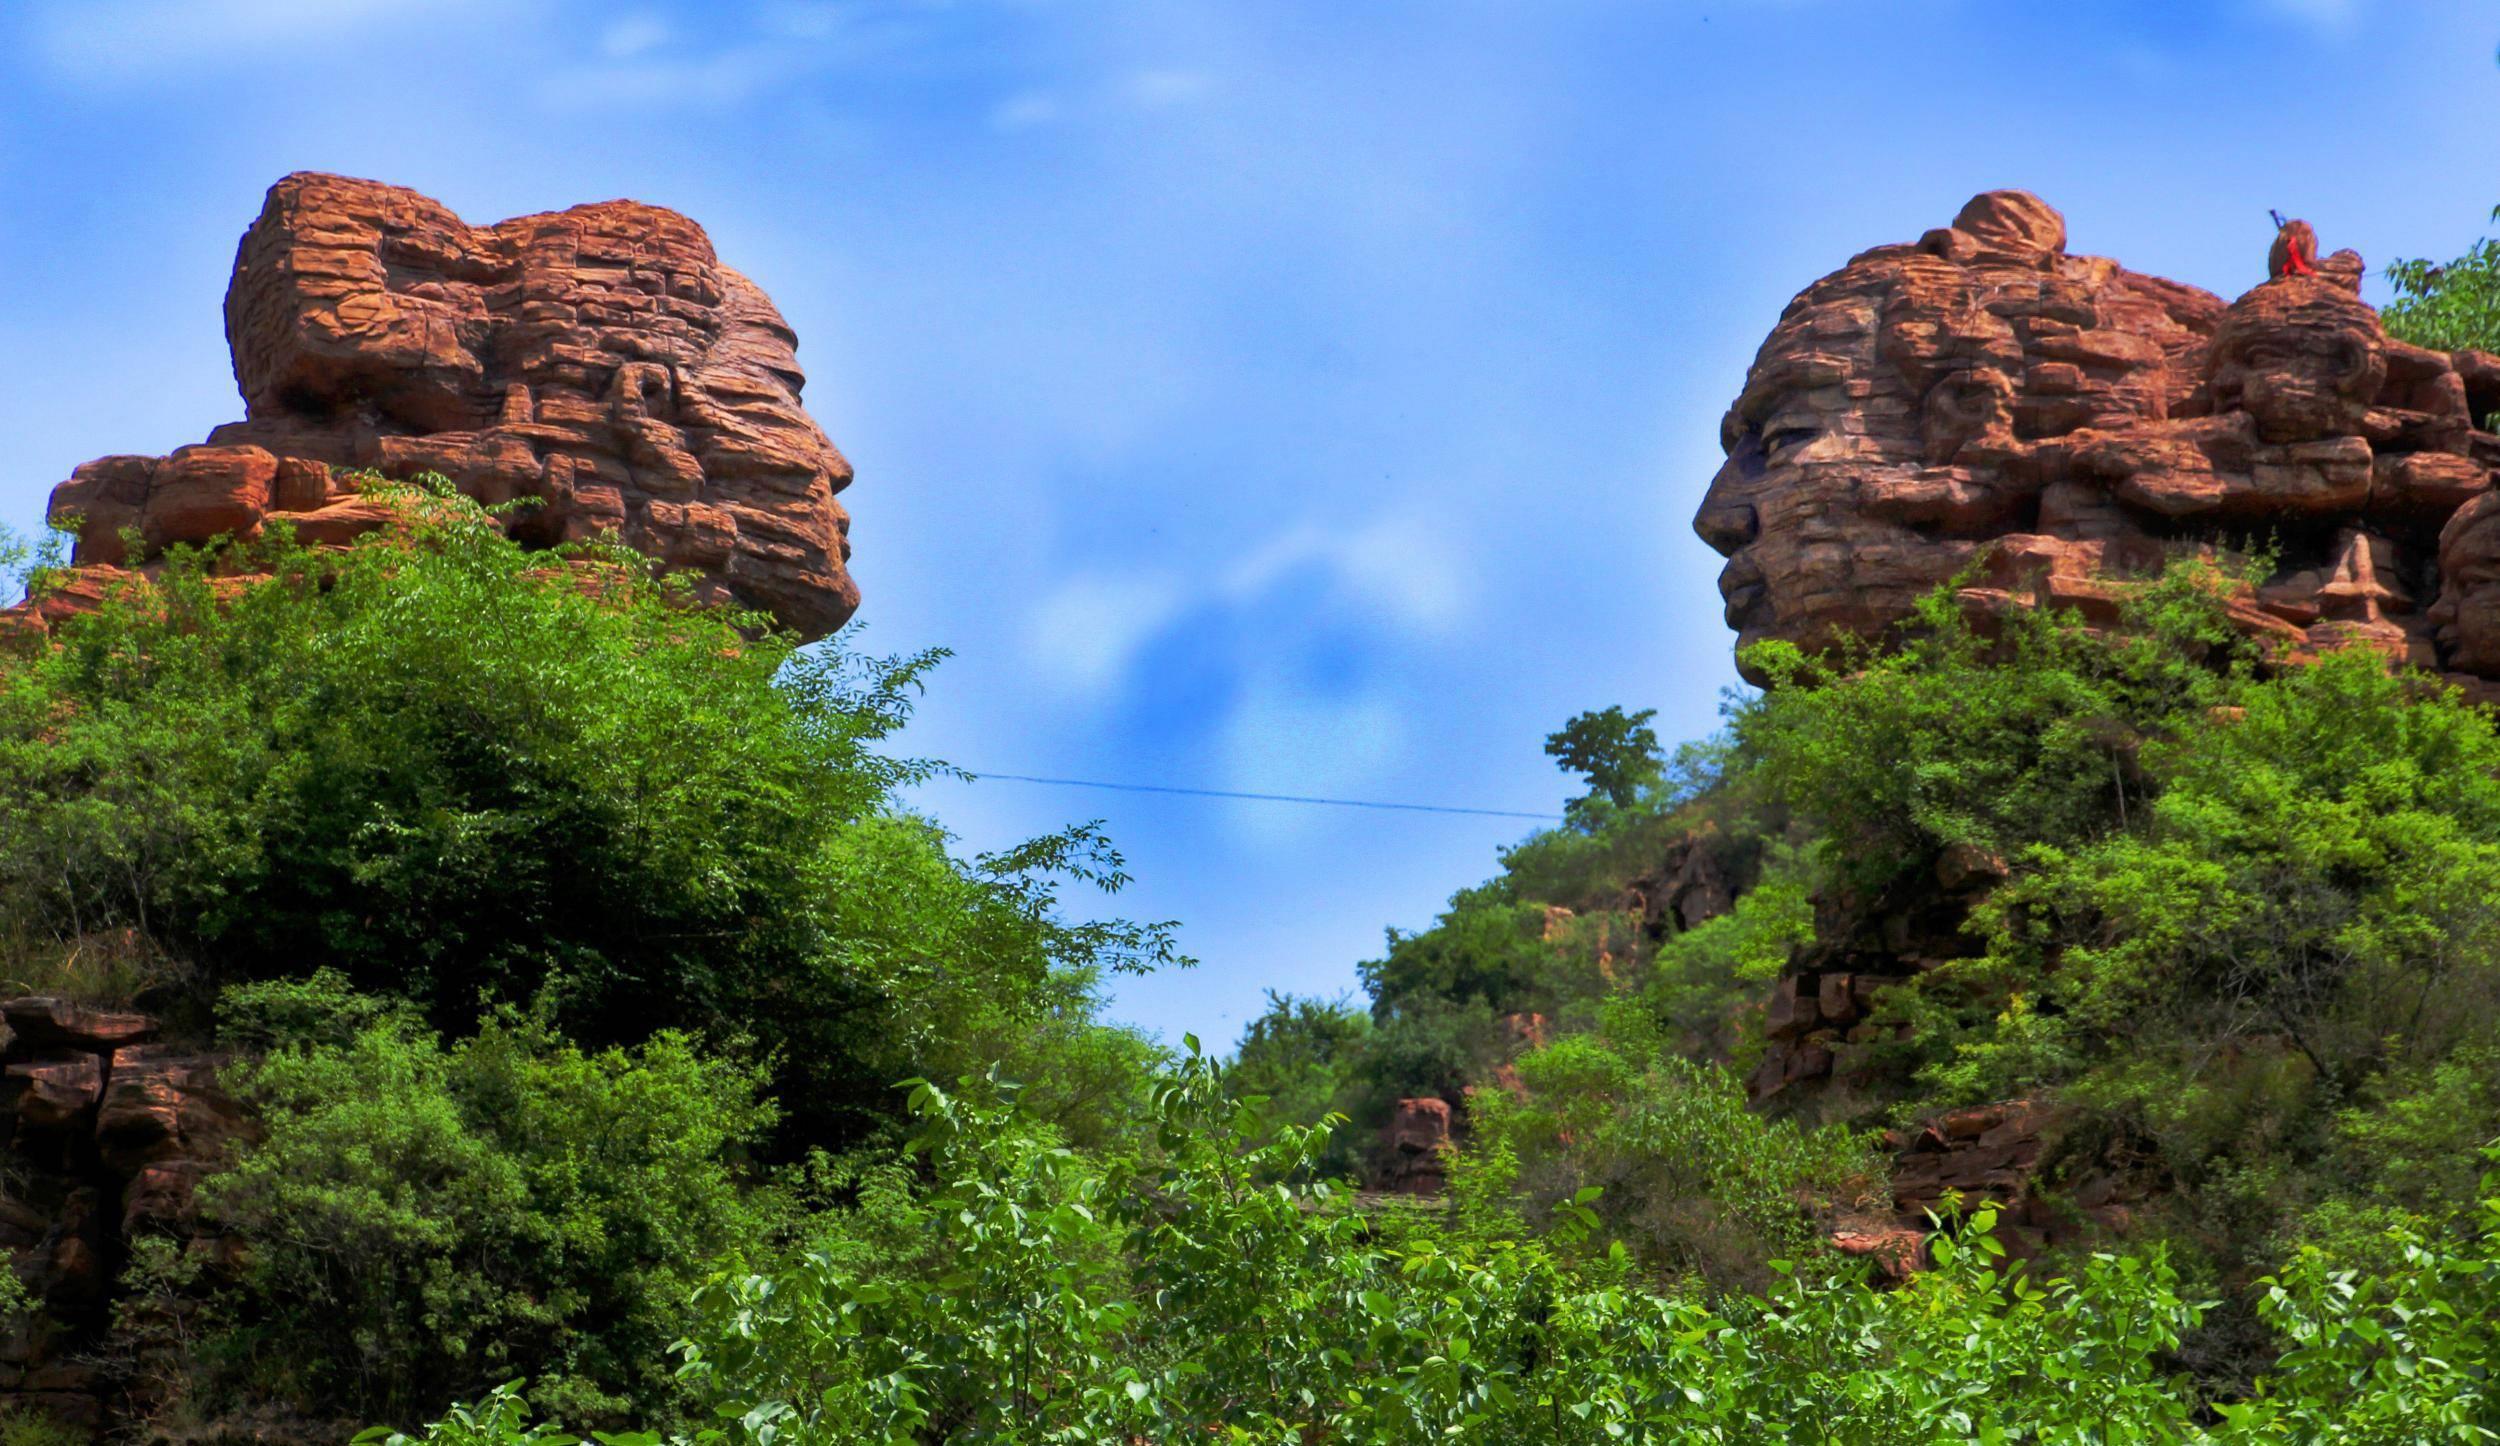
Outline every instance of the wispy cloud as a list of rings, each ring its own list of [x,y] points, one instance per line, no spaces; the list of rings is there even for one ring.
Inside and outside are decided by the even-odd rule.
[[[1410,517],[1388,517],[1336,532],[1309,523],[1265,541],[1223,569],[1190,575],[1168,572],[1078,576],[1061,584],[1031,611],[1025,652],[1043,687],[1066,698],[1106,701],[1125,684],[1132,666],[1157,640],[1207,612],[1280,618],[1267,636],[1290,628],[1294,619],[1336,618],[1357,634],[1385,640],[1446,637],[1468,614],[1459,541],[1431,525]]]
[[[643,55],[664,45],[672,38],[673,31],[665,18],[653,12],[642,12],[623,17],[611,23],[601,32],[598,47],[601,54],[611,59],[621,60]]]
[[[1063,104],[1049,92],[1036,90],[1016,93],[998,102],[991,110],[990,121],[995,129],[1005,132],[1023,131],[1050,124],[1060,118]]]
[[[41,0],[31,11],[28,30],[34,51],[55,71],[73,80],[113,80],[242,55],[276,59],[420,27],[499,13],[509,21],[516,7],[477,0]]]
[[[665,54],[654,45],[617,55],[606,54],[549,71],[539,83],[539,98],[558,110],[594,110],[623,105],[651,108],[671,106],[718,107],[735,105],[771,91],[811,69],[810,59],[789,49],[761,43],[734,46],[699,55]]]
[[[1124,78],[1119,87],[1120,92],[1127,101],[1140,108],[1157,109],[1190,103],[1208,95],[1213,88],[1213,78],[1205,72],[1192,69],[1155,68],[1136,71]]]
[[[1362,793],[1393,767],[1409,745],[1405,710],[1383,689],[1344,696],[1321,696],[1266,683],[1247,694],[1225,717],[1214,747],[1220,787],[1247,792],[1280,792],[1334,796]],[[1226,805],[1227,822],[1249,843],[1273,846],[1325,826],[1324,812],[1245,801]]]
[[[1190,68],[1144,68],[1106,77],[1076,78],[1055,89],[1037,88],[1014,92],[993,105],[989,117],[994,128],[1004,132],[1027,130],[1044,125],[1079,119],[1101,121],[1132,120],[1141,113],[1168,111],[1202,102],[1215,93],[1217,81],[1206,71]]]
[[[1093,696],[1118,683],[1136,654],[1171,623],[1186,601],[1181,589],[1173,579],[1078,577],[1044,599],[1031,616],[1028,657],[1055,690]]]
[[[2340,33],[2349,29],[2358,21],[2364,7],[2363,0],[2255,0],[2256,9],[2261,13],[2287,19],[2321,29]]]

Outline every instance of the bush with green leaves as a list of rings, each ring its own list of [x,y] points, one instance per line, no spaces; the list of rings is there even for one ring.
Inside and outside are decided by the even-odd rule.
[[[2290,1346],[2245,1398],[2206,1403],[2177,1372],[2172,1353],[2208,1307],[2185,1297],[2163,1256],[2094,1256],[2049,1279],[2007,1261],[1985,1210],[1932,1242],[1936,1268],[1889,1292],[1782,1263],[1764,1293],[1706,1299],[1647,1288],[1623,1250],[1588,1250],[1599,1222],[1582,1201],[1558,1215],[1560,1249],[1389,1228],[1344,1209],[1325,1184],[1291,1184],[1318,1141],[1226,1096],[1216,1071],[1194,1058],[1156,1086],[1157,1159],[1135,1167],[1085,1159],[1056,1145],[977,1080],[956,1092],[918,1084],[912,1098],[933,1183],[927,1222],[941,1267],[919,1282],[875,1281],[819,1255],[772,1273],[725,1273],[704,1288],[680,1367],[712,1421],[684,1439],[721,1446],[1214,1440],[1559,1446],[1621,1441],[1897,1443],[2390,1442],[2491,1440],[2500,1426],[2500,1385],[2492,1371],[2500,1304],[2500,1180],[2470,1241],[2405,1241],[2407,1270],[2381,1280],[2339,1275],[2313,1254],[2262,1286],[2259,1308]],[[452,1446],[574,1439],[531,1420],[510,1388],[412,1438],[377,1429],[365,1440]]]
[[[476,1393],[518,1372],[536,1380],[533,1398],[580,1421],[665,1409],[673,1391],[658,1355],[682,1326],[682,1302],[716,1255],[769,1238],[787,1224],[788,1204],[754,1177],[745,1157],[775,1120],[759,1068],[705,1056],[687,1035],[665,1030],[636,1046],[588,1051],[562,1040],[542,1021],[507,1011],[490,1014],[473,1035],[447,1042],[389,1003],[349,992],[342,977],[325,971],[305,980],[239,986],[226,996],[228,1036],[256,1047],[228,1081],[259,1121],[259,1138],[199,1189],[206,1218],[250,1244],[207,1354],[233,1394],[285,1400],[303,1409],[373,1415],[420,1409]]]
[[[932,654],[879,661],[828,642],[801,650],[759,616],[697,607],[688,588],[617,546],[531,553],[438,478],[414,486],[369,488],[400,520],[343,551],[298,547],[279,523],[256,541],[172,554],[158,576],[129,578],[46,648],[0,654],[0,918],[62,943],[133,928],[196,964],[209,986],[336,966],[361,987],[416,1000],[439,1029],[464,1030],[486,1000],[548,1002],[565,1031],[591,1044],[628,1043],[664,1026],[747,1038],[776,1058],[786,1097],[785,1150],[858,1138],[890,1121],[892,1079],[1001,1057],[1036,1079],[1066,1063],[1066,1107],[1111,1130],[1127,1111],[1116,1092],[1147,1054],[1090,1022],[1101,975],[1176,961],[1166,928],[1063,921],[1054,904],[1062,878],[1117,889],[1126,874],[1099,830],[1077,828],[967,863],[951,857],[945,833],[897,807],[895,789],[935,769],[877,751],[905,720]]]
[[[1887,1208],[1882,1163],[1869,1140],[1836,1125],[1809,1129],[1753,1113],[1740,1082],[1720,1068],[1674,1054],[1649,1011],[1627,998],[1609,1010],[1604,1028],[1561,1038],[1515,1060],[1516,1090],[1479,1089],[1468,1100],[1473,1137],[1461,1174],[1485,1157],[1500,1160],[1511,1196],[1540,1227],[1552,1211],[1596,1191],[1596,1214],[1653,1275],[1697,1278],[1715,1287],[1766,1284],[1769,1260],[1807,1256],[1822,1248],[1819,1220],[1843,1210],[1879,1212]]]
[[[2390,336],[2438,351],[2500,350],[2500,239],[2481,238],[2461,256],[2443,263],[2414,257],[2391,262],[2385,271],[2395,296],[2380,314]],[[2500,222],[2500,208],[2495,208],[2490,219]]]

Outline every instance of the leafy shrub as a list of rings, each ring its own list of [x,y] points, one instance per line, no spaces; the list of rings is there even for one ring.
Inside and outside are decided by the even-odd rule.
[[[1602,802],[1618,809],[1631,807],[1660,778],[1663,762],[1656,735],[1647,725],[1655,710],[1627,714],[1619,705],[1578,715],[1545,740],[1545,750],[1561,767],[1584,776],[1590,792],[1573,806],[1574,813],[1585,815],[1587,806]]]
[[[921,1069],[957,1070],[1011,1036],[1027,1074],[1086,1057],[1068,1104],[1108,1130],[1123,1113],[1106,1077],[1143,1059],[1142,1046],[1094,1032],[1089,1006],[1104,971],[1175,962],[1168,929],[1059,920],[1055,879],[1121,884],[1120,858],[1094,829],[1073,829],[967,864],[951,858],[943,831],[898,811],[892,790],[932,768],[880,755],[936,655],[868,660],[829,642],[803,651],[752,615],[705,610],[636,555],[612,547],[532,554],[437,478],[409,488],[372,487],[403,521],[342,552],[295,547],[281,525],[248,546],[174,553],[158,578],[131,578],[49,648],[0,656],[0,913],[41,942],[130,928],[196,963],[211,986],[336,966],[358,987],[416,1000],[437,1029],[465,1030],[485,1000],[547,1002],[566,1031],[592,1044],[632,1042],[663,1025],[753,1041],[780,1061],[789,1090],[783,1153],[862,1138],[891,1119],[890,1081]]]
[[[2441,351],[2500,349],[2500,240],[2487,237],[2476,242],[2464,255],[2444,263],[2418,258],[2398,259],[2385,269],[2395,297],[2380,313],[2389,334],[2403,341]],[[2500,208],[2495,208],[2491,219],[2500,221]]]
[[[1331,1114],[1361,1107],[1353,1091],[1370,1070],[1369,1051],[1377,1035],[1371,1015],[1343,999],[1323,1000],[1288,996],[1269,991],[1267,1011],[1247,1026],[1227,1075],[1236,1093],[1264,1099],[1275,1118],[1296,1123],[1315,1123]],[[1332,1179],[1354,1173],[1359,1162],[1350,1132],[1337,1130],[1313,1167]]]
[[[1564,1203],[1585,1204],[1593,1194],[1597,1216],[1651,1271],[1695,1275],[1716,1286],[1767,1284],[1769,1261],[1808,1254],[1819,1248],[1816,1211],[1880,1208],[1885,1204],[1881,1164],[1868,1142],[1832,1125],[1811,1130],[1751,1113],[1741,1084],[1723,1070],[1662,1051],[1662,1038],[1644,1011],[1627,1003],[1609,1012],[1609,1029],[1562,1038],[1515,1061],[1518,1090],[1480,1089],[1470,1098],[1471,1153],[1499,1152],[1537,1219]]]
[[[336,974],[307,983],[242,986],[228,996],[237,1035],[263,1039],[267,1053],[232,1070],[232,1082],[266,1132],[231,1168],[200,1186],[204,1211],[252,1245],[213,1355],[241,1387],[316,1408],[374,1415],[429,1408],[524,1372],[538,1380],[534,1398],[578,1420],[666,1408],[672,1390],[658,1354],[679,1328],[681,1302],[714,1255],[767,1238],[780,1221],[773,1193],[748,1190],[740,1156],[773,1122],[758,1070],[703,1057],[685,1035],[665,1030],[638,1047],[584,1052],[525,1016],[490,1014],[473,1036],[446,1044],[404,1012],[346,994]]]
[[[682,1368],[717,1424],[694,1439],[727,1443],[1239,1441],[1594,1443],[1622,1440],[2097,1443],[2297,1440],[2324,1443],[2489,1439],[2500,1413],[2492,1371],[2500,1280],[2500,1180],[2475,1241],[2448,1249],[2410,1241],[2407,1273],[2384,1281],[2337,1275],[2309,1256],[2261,1288],[2260,1308],[2291,1345],[2259,1388],[2207,1418],[2168,1358],[2202,1314],[2161,1255],[2087,1258],[2069,1276],[2040,1280],[2004,1260],[1984,1211],[1961,1237],[1933,1240],[1937,1268],[1890,1292],[1783,1266],[1767,1292],[1712,1302],[1644,1290],[1619,1251],[1565,1258],[1536,1246],[1385,1235],[1337,1206],[1326,1184],[1291,1185],[1317,1141],[1227,1099],[1213,1070],[1193,1059],[1156,1088],[1158,1162],[1142,1170],[1089,1162],[1051,1145],[973,1083],[965,1094],[918,1085],[912,1100],[936,1186],[927,1220],[942,1268],[917,1289],[864,1279],[821,1255],[774,1274],[727,1274],[705,1287]],[[529,1439],[527,1414],[509,1388],[415,1438],[445,1446]],[[1567,1247],[1595,1221],[1566,1215]]]

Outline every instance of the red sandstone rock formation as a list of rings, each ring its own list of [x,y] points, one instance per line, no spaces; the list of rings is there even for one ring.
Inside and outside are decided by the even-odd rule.
[[[2361,259],[2347,250],[2318,261],[2315,275],[2272,278],[2228,305],[2207,292],[2066,251],[2063,217],[2032,195],[2008,190],[1975,197],[1948,228],[1861,254],[1796,297],[1761,350],[1721,431],[1727,458],[1695,518],[1696,531],[1729,559],[1720,584],[1740,646],[1775,637],[1818,649],[1844,636],[1881,637],[1924,593],[1984,559],[1982,582],[1962,595],[1975,610],[2049,602],[2108,618],[2117,584],[2183,553],[2218,557],[2237,540],[2274,535],[2283,549],[2275,575],[2233,609],[2239,625],[2289,656],[2357,640],[2475,687],[2500,678],[2500,508],[2491,491],[2500,442],[2480,425],[2500,404],[2500,357],[2433,352],[2392,340],[2357,294]]]
[[[104,1423],[116,1385],[88,1357],[113,1324],[114,1280],[132,1237],[144,1232],[172,1236],[212,1266],[231,1258],[228,1242],[198,1237],[192,1191],[249,1123],[215,1078],[223,1059],[156,1042],[159,1022],[148,1015],[91,1010],[48,996],[0,1002],[0,1129],[11,1169],[0,1187],[0,1251],[44,1308],[44,1323],[24,1323],[0,1339],[0,1409],[22,1406],[88,1428]]]
[[[1383,1134],[1383,1158],[1377,1188],[1408,1195],[1437,1196],[1445,1192],[1447,1180],[1447,1155],[1453,1144],[1453,1112],[1449,1102],[1437,1097],[1399,1099]]]
[[[857,606],[840,492],[851,467],[801,407],[795,335],[756,285],[718,260],[703,230],[677,212],[623,200],[473,227],[417,192],[372,182],[302,172],[279,181],[241,243],[226,300],[227,332],[247,417],[163,458],[116,455],[83,465],[52,494],[53,514],[79,517],[77,563],[127,565],[174,545],[254,532],[271,516],[285,516],[305,541],[336,545],[383,524],[385,511],[356,492],[359,470],[395,479],[436,471],[486,503],[530,501],[507,525],[524,542],[550,544],[611,534],[669,566],[701,574],[705,594],[764,609],[809,639],[836,630]],[[129,557],[123,532],[135,529],[142,558]]]

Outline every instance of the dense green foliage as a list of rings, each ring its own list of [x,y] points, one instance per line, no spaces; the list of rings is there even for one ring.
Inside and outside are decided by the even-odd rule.
[[[2386,273],[2396,296],[2381,314],[2390,336],[2436,350],[2500,350],[2500,239],[2482,238],[2463,255],[2445,263],[2416,258],[2393,261]],[[2495,208],[2492,219],[2500,221],[2500,208]]]
[[[1628,714],[1617,704],[1606,709],[1577,715],[1546,740],[1545,751],[1563,768],[1585,777],[1590,793],[1574,805],[1583,808],[1599,800],[1618,808],[1631,807],[1658,775],[1658,740],[1647,724],[1655,709]]]
[[[2233,577],[2189,566],[2135,590],[2122,627],[2100,632],[2050,612],[2017,612],[1980,631],[1941,593],[1891,647],[1817,659],[1771,644],[1752,659],[1775,686],[1731,703],[1726,732],[1709,747],[1650,761],[1652,780],[1624,804],[1594,793],[1566,826],[1526,841],[1425,931],[1391,933],[1386,956],[1364,967],[1375,1027],[1331,1050],[1326,1103],[1368,1125],[1401,1096],[1438,1093],[1467,1113],[1457,1187],[1502,1196],[1531,1229],[1554,1203],[1599,1184],[1603,1222],[1652,1274],[1758,1289],[1764,1259],[1813,1253],[1812,1223],[1884,1206],[1867,1130],[1978,1102],[2028,1098],[2057,1107],[2039,1186],[2052,1201],[2099,1177],[2133,1182],[2136,1244],[2165,1244],[2178,1268],[2221,1303],[2181,1349],[2214,1390],[2239,1389],[2282,1342],[2254,1316],[2251,1282],[2314,1245],[2342,1265],[2392,1270],[2390,1227],[2434,1238],[2471,1212],[2479,1147],[2500,1137],[2500,950],[2488,887],[2500,860],[2500,739],[2489,713],[2360,651],[2272,670],[2222,615]],[[1847,1042],[1846,1076],[1771,1103],[1813,1129],[1781,1141],[1734,1125],[1733,1089],[1688,1059],[1748,1070],[1763,1050],[1761,1004],[1789,967],[1867,971],[1899,981]],[[1312,1026],[1306,1001],[1283,1000],[1244,1042],[1242,1067],[1260,1088]],[[1659,859],[1726,878],[1733,902],[1691,925],[1648,902],[1673,887]],[[1501,1021],[1544,1015],[1541,1049]],[[1983,880],[1976,895],[1939,884],[1954,872]]]
[[[2232,578],[2193,566],[2135,588],[2119,628],[2022,611],[1978,629],[1941,593],[1890,646],[1816,659],[1774,644],[1751,659],[1775,687],[1731,702],[1721,736],[1665,754],[1638,711],[1583,713],[1547,741],[1588,790],[1425,929],[1391,931],[1356,1003],[1275,997],[1226,1065],[1165,1053],[1094,1018],[1102,973],[1170,959],[1163,928],[1062,920],[1058,881],[1124,882],[1116,853],[1084,827],[969,862],[894,793],[930,768],[882,755],[928,664],[793,649],[753,618],[709,612],[626,553],[524,554],[471,504],[422,486],[395,492],[407,527],[333,555],[271,537],[136,578],[47,646],[0,654],[0,940],[14,974],[151,1004],[240,1056],[226,1078],[261,1124],[199,1196],[203,1224],[246,1245],[230,1259],[143,1237],[123,1269],[125,1341],[195,1431],[225,1408],[417,1421],[467,1398],[426,1435],[441,1444],[559,1439],[539,1419],[625,1442],[1464,1441],[2475,1441],[2499,1434],[2500,1203],[2483,1148],[2500,1136],[2500,738],[2488,713],[2362,653],[2276,671],[2223,618]],[[2050,1198],[2117,1173],[2141,1188],[2125,1240],[2015,1265],[1991,1209],[1939,1220],[1932,1269],[1884,1289],[1826,1243],[1837,1220],[1892,1220],[1882,1130],[1961,1104],[2021,1098],[2057,1112],[2037,1186]],[[1771,981],[1796,968],[1888,979],[1828,1085],[1749,1103]],[[1385,1201],[1352,1191],[1401,1099],[1459,1107],[1446,1202]]]
[[[1600,1029],[1564,1036],[1516,1061],[1517,1090],[1481,1090],[1469,1100],[1474,1136],[1463,1162],[1460,1195],[1472,1210],[1491,1198],[1541,1227],[1576,1206],[1591,1206],[1609,1234],[1626,1244],[1651,1276],[1759,1288],[1769,1283],[1772,1261],[1813,1253],[1819,1243],[1804,1199],[1825,1211],[1874,1209],[1885,1203],[1880,1165],[1865,1140],[1843,1129],[1766,1120],[1748,1109],[1742,1088],[1723,1070],[1685,1058],[1668,1046],[1649,1011],[1628,1001],[1610,1011]]]
[[[227,994],[231,1040],[268,1042],[231,1080],[266,1127],[267,1140],[201,1189],[208,1218],[253,1243],[217,1349],[241,1378],[311,1409],[371,1416],[421,1409],[445,1393],[476,1394],[521,1370],[537,1379],[536,1399],[579,1420],[666,1403],[669,1381],[654,1363],[707,1259],[772,1233],[779,1211],[771,1191],[748,1191],[740,1155],[774,1119],[757,1069],[701,1056],[685,1036],[668,1030],[633,1048],[584,1052],[536,1020],[493,1016],[473,1036],[446,1044],[399,1012],[347,994],[335,973],[304,982],[244,986]]]
[[[137,928],[196,965],[212,984],[336,967],[362,988],[414,999],[439,1028],[465,1028],[487,1000],[548,1003],[563,1029],[591,1043],[630,1043],[660,1026],[749,1041],[775,1056],[795,1139],[824,1144],[868,1132],[887,1114],[893,1078],[1019,1057],[1033,1020],[1081,1014],[1099,972],[1170,960],[1162,929],[1060,923],[1053,911],[1053,874],[1118,886],[1120,862],[1097,833],[1078,829],[967,866],[948,857],[941,832],[891,807],[892,790],[930,770],[873,751],[904,720],[928,657],[874,662],[826,645],[802,652],[744,618],[696,610],[633,555],[593,549],[565,564],[514,546],[476,506],[439,487],[399,490],[409,530],[370,537],[342,557],[267,538],[234,555],[179,554],[157,580],[128,585],[49,650],[0,661],[0,909],[26,934],[63,946],[117,928]],[[1142,1057],[1116,1048],[1106,1067],[1133,1074]],[[246,587],[220,579],[238,566],[269,575]]]
[[[109,1362],[145,1405],[200,1425],[223,1410],[288,1409],[303,1419],[419,1414],[526,1373],[534,1400],[578,1420],[669,1417],[682,1393],[664,1366],[693,1288],[722,1252],[825,1237],[810,1213],[892,1196],[889,1157],[904,1128],[895,1078],[994,1067],[1034,1081],[1024,1105],[1068,1141],[1101,1149],[1132,1141],[1155,1047],[1094,1017],[1102,972],[1172,961],[1166,929],[1061,919],[1055,890],[1070,877],[1117,889],[1121,860],[1086,827],[967,862],[894,794],[931,768],[876,752],[904,720],[928,658],[878,663],[826,645],[799,652],[756,617],[707,610],[633,554],[593,546],[557,556],[524,552],[482,511],[438,483],[370,491],[402,511],[402,526],[338,553],[300,549],[285,535],[169,558],[158,575],[126,579],[44,646],[0,653],[0,942],[12,987],[148,1005],[203,1042],[243,1052],[225,1080],[260,1122],[231,1167],[199,1190],[203,1226],[247,1243],[227,1264],[161,1237],[133,1240]]]
[[[1767,1292],[1709,1298],[1644,1290],[1624,1253],[1594,1249],[1594,1216],[1575,1208],[1542,1243],[1482,1242],[1390,1230],[1343,1209],[1325,1185],[1284,1185],[1319,1142],[1226,1097],[1217,1072],[1195,1059],[1157,1085],[1158,1163],[1144,1170],[1070,1154],[1022,1125],[1012,1107],[922,1084],[913,1095],[934,1185],[927,1227],[945,1273],[898,1287],[815,1255],[769,1273],[725,1275],[704,1290],[680,1367],[719,1423],[692,1439],[727,1443],[1232,1441],[1590,1443],[1621,1441],[1896,1443],[2491,1440],[2500,1416],[2500,1198],[2486,1200],[2475,1238],[2448,1246],[2398,1238],[2405,1269],[2382,1280],[2339,1275],[2310,1253],[2258,1287],[2257,1306],[2290,1346],[2250,1395],[2207,1418],[2170,1354],[2203,1313],[2163,1258],[2097,1256],[2050,1280],[2005,1263],[1984,1214],[1937,1248],[1939,1268],[1890,1293],[1780,1265]],[[433,1446],[574,1438],[532,1431],[518,1398],[506,1393],[423,1433]]]

